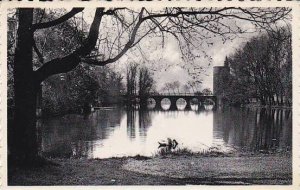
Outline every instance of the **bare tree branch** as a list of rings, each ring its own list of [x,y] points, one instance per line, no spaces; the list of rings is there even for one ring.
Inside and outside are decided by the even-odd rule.
[[[108,58],[107,60],[103,61],[91,60],[89,60],[85,59],[82,55],[82,60],[87,61],[91,64],[97,65],[99,66],[103,66],[116,61],[124,55],[132,46],[134,44],[137,32],[140,26],[145,20],[142,16],[144,11],[144,8],[142,8],[139,14],[139,18],[137,22],[137,23],[133,29],[132,33],[131,34],[130,38],[122,50],[116,56],[112,58]]]
[[[114,42],[109,46],[106,47],[109,56],[105,60],[95,61],[90,60],[89,62],[98,65],[105,65],[116,61],[128,51],[132,47],[138,44],[143,38],[151,33],[158,27],[164,40],[164,33],[168,33],[175,37],[179,41],[184,41],[185,47],[187,51],[191,51],[191,49],[196,47],[196,42],[194,39],[193,33],[201,36],[201,34],[198,30],[198,28],[206,30],[215,36],[217,35],[222,37],[223,43],[226,39],[226,36],[230,35],[232,36],[247,32],[242,30],[238,25],[233,29],[221,21],[224,18],[233,18],[237,20],[243,20],[256,23],[261,27],[269,23],[284,17],[289,13],[288,9],[272,11],[272,9],[263,11],[257,8],[244,9],[237,7],[226,7],[224,8],[212,8],[208,9],[204,8],[199,10],[193,9],[184,10],[183,8],[165,8],[163,12],[151,12],[145,9],[144,14],[140,14],[138,22],[133,21],[131,24],[125,21],[125,17],[115,13],[113,14],[122,26],[130,30],[131,26],[133,27],[132,31],[127,43],[122,46],[122,50],[117,52],[116,56],[112,58],[111,57],[114,47]],[[141,36],[137,36],[133,35],[145,21],[150,20],[157,26],[151,28]],[[182,51],[183,55],[187,58],[190,56]],[[273,12],[277,12],[283,12],[274,16]],[[203,38],[208,37],[203,34]],[[116,49],[120,49],[120,44]],[[207,42],[208,45],[213,44]],[[108,38],[106,43],[109,43]],[[183,51],[182,47],[179,48]]]

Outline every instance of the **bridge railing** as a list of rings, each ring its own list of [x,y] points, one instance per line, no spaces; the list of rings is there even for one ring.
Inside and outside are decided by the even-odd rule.
[[[213,96],[212,94],[208,94],[192,93],[151,93],[148,95],[152,96],[156,95],[157,96]]]

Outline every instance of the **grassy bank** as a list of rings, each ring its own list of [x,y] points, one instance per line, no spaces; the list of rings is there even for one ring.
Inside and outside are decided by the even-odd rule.
[[[277,155],[234,156],[229,156],[205,157],[202,155],[193,154],[195,155],[178,155],[158,156],[151,158],[142,157],[124,158],[96,159],[91,160],[85,159],[53,159],[53,161],[60,164],[57,166],[49,165],[44,167],[27,169],[15,168],[9,168],[9,185],[173,185],[196,184],[258,184],[291,184],[292,180],[292,160],[290,155],[283,154]]]

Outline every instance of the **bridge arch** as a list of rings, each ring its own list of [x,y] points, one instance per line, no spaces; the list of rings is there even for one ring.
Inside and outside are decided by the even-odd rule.
[[[204,100],[203,105],[206,110],[212,110],[216,105],[215,101],[212,99],[210,98],[208,98]]]
[[[201,105],[201,101],[197,98],[193,97],[195,98],[190,99],[189,104],[190,102],[190,109],[194,111],[196,111],[200,109]]]
[[[148,98],[147,101],[147,108],[150,109],[154,109],[157,103],[154,98]]]
[[[188,103],[186,99],[182,98],[178,98],[176,101],[176,106],[178,110],[184,110],[186,107]]]
[[[169,110],[171,106],[171,104],[172,104],[170,99],[168,98],[163,98],[160,102],[161,108],[164,110]]]

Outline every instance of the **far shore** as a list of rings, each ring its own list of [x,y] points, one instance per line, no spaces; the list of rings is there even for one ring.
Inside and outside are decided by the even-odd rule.
[[[222,156],[184,155],[173,155],[149,157],[141,157],[143,156],[104,159],[49,159],[53,162],[58,163],[58,165],[51,165],[35,168],[9,168],[9,185],[185,185],[189,184],[200,185],[244,185],[263,184],[276,185],[274,184],[288,185],[292,184],[292,158],[291,153],[283,154],[266,154],[244,155]]]

